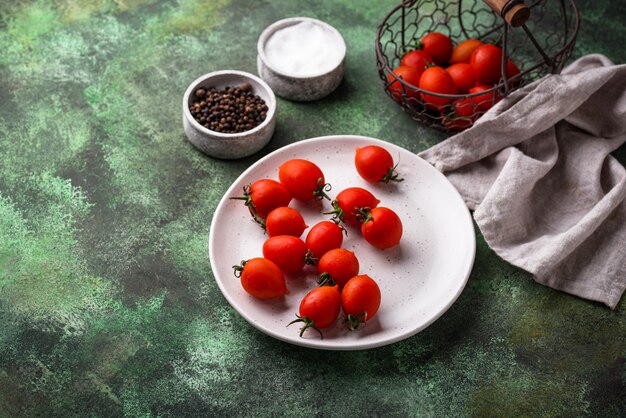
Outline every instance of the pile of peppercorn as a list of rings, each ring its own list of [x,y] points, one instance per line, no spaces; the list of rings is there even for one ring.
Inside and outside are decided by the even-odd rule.
[[[250,130],[262,123],[266,118],[268,108],[263,99],[252,93],[250,83],[244,84],[219,90],[214,87],[195,89],[193,103],[189,108],[191,115],[204,127],[217,132],[226,133],[239,133]]]

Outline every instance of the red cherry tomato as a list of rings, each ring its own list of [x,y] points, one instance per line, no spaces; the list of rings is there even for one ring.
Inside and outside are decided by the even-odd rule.
[[[312,227],[306,237],[306,243],[307,247],[314,257],[318,259],[330,250],[341,247],[343,240],[343,231],[338,225],[330,221],[321,221]]]
[[[455,130],[463,130],[474,122],[480,114],[485,112],[494,105],[494,96],[493,92],[491,92],[472,97],[468,97],[455,101],[454,104],[455,109],[454,114],[444,121],[444,125],[450,129]],[[493,86],[483,85],[470,88],[469,93],[473,94],[488,90]]]
[[[454,108],[455,106],[454,114],[458,117],[470,119],[474,117],[477,111],[475,102],[470,98],[463,98],[465,99],[460,99],[454,102]],[[459,118],[454,117],[449,120],[457,119]]]
[[[287,189],[294,199],[305,201],[315,199],[329,198],[324,191],[328,186],[325,182],[324,174],[317,165],[307,160],[301,159],[293,159],[285,162],[279,168],[279,177],[280,181]]]
[[[471,56],[475,49],[484,44],[482,42],[475,39],[470,39],[461,42],[454,48],[451,55],[449,60],[449,64],[465,63],[469,63]]]
[[[233,199],[244,200],[246,205],[252,213],[262,219],[266,218],[270,211],[278,207],[284,206],[288,206],[292,197],[287,188],[282,184],[274,180],[268,179],[256,180],[251,184],[243,187],[244,196],[240,197],[230,197]]]
[[[421,49],[430,55],[437,65],[445,65],[450,57],[453,50],[453,43],[449,37],[439,32],[430,32],[421,39]]]
[[[305,331],[309,328],[315,329],[323,340],[323,335],[320,329],[328,327],[334,323],[338,317],[341,306],[341,297],[338,286],[322,286],[314,289],[305,295],[300,304],[297,319],[293,321],[288,325],[298,322],[303,322],[304,324],[300,329],[300,336],[302,337]]]
[[[313,264],[307,257],[307,245],[299,238],[288,235],[279,235],[267,239],[263,245],[263,256],[277,265],[284,274],[295,274],[301,272],[306,263]]]
[[[267,216],[265,223],[265,228],[268,235],[270,237],[281,235],[289,235],[297,237],[300,237],[307,227],[301,214],[297,210],[290,207],[280,207],[271,211]]]
[[[289,293],[283,273],[276,264],[271,261],[264,258],[253,258],[246,261],[242,261],[241,265],[233,266],[236,277],[240,277],[242,286],[246,292],[255,297],[261,299],[266,299],[278,297]]]
[[[521,71],[520,70],[514,62],[509,59],[507,59],[506,73],[508,80],[512,79],[518,75],[519,75]],[[511,84],[515,87],[519,85],[521,81],[521,77],[512,81]]]
[[[493,84],[498,82],[501,76],[501,70],[502,50],[498,47],[490,44],[486,44],[479,47],[473,52],[470,60],[470,64],[474,70],[476,78],[477,84]]]
[[[371,145],[356,149],[355,160],[355,166],[360,176],[365,180],[372,183],[381,182],[387,183],[390,181],[402,181],[403,179],[399,179],[396,171],[392,156],[386,149],[376,145]]]
[[[421,70],[415,67],[403,66],[395,68],[394,74],[388,74],[387,78],[389,83],[391,83],[388,88],[394,100],[401,101],[403,93],[404,87],[398,78],[401,78],[404,82],[416,87],[418,86],[420,78],[423,72],[423,69]],[[418,97],[419,95],[417,91],[408,87],[405,88],[407,97]]]
[[[426,91],[443,94],[456,94],[457,90],[453,80],[449,73],[444,69],[440,67],[430,67],[424,71],[420,79],[419,88]],[[422,98],[429,108],[441,111],[443,107],[449,104],[453,99],[438,97],[424,93],[422,93]]]
[[[353,187],[341,191],[333,202],[333,206],[334,210],[330,212],[325,212],[325,214],[334,214],[334,218],[354,226],[359,226],[360,224],[356,216],[357,214],[356,210],[363,207],[374,208],[381,202],[370,192],[360,187]]]
[[[496,93],[494,96],[494,92],[490,92],[471,98],[471,102],[475,103],[475,108],[476,112],[485,112],[491,108],[495,103],[499,101],[501,97]],[[487,85],[479,85],[469,90],[469,94],[473,94],[489,90],[493,88],[493,86]]]
[[[383,249],[389,248],[399,244],[403,231],[402,222],[396,213],[391,209],[383,207],[377,207],[370,210],[365,210],[361,211],[364,217],[361,227],[361,232],[366,241],[376,248]]]
[[[401,66],[414,67],[421,71],[425,70],[427,66],[431,66],[434,62],[431,56],[426,52],[422,50],[413,50],[404,55],[401,61]]]
[[[320,284],[323,284],[327,281],[331,280],[341,288],[346,284],[348,280],[359,274],[359,263],[357,258],[353,252],[342,248],[336,248],[325,253],[320,259],[318,265],[318,271],[320,274]]]
[[[450,74],[459,93],[467,93],[469,89],[475,86],[476,82],[474,71],[471,65],[466,63],[458,63],[450,66],[445,70]]]
[[[352,330],[356,330],[360,324],[372,319],[378,311],[381,301],[381,292],[379,287],[375,281],[367,275],[359,275],[350,279],[344,287],[341,293],[341,299],[343,311],[347,316],[347,321],[348,327]]]

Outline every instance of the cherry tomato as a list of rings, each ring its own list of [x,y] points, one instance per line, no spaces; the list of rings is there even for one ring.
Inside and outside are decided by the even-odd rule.
[[[475,39],[470,39],[461,42],[454,48],[451,55],[449,60],[449,64],[465,63],[469,63],[472,54],[474,50],[484,43],[480,41]]]
[[[492,92],[472,97],[467,97],[454,102],[455,111],[453,116],[449,117],[444,123],[445,126],[454,130],[461,130],[472,124],[472,123],[480,114],[485,112],[494,105],[494,94]],[[482,85],[471,88],[469,91],[470,94],[480,93],[480,92],[491,89],[493,87],[486,85]]]
[[[471,56],[470,63],[474,70],[476,78],[477,84],[493,84],[498,82],[501,76],[501,69],[502,51],[499,47],[489,44],[485,44],[475,49]]]
[[[456,94],[457,90],[453,80],[449,73],[444,69],[440,67],[430,67],[424,71],[420,79],[419,88],[426,91],[444,94]],[[449,104],[453,99],[437,97],[422,92],[422,98],[429,108],[441,111],[443,107]]]
[[[374,208],[381,202],[370,192],[360,187],[351,187],[340,192],[332,203],[334,210],[329,212],[325,212],[325,214],[334,214],[333,220],[342,221],[354,226],[359,226],[360,224],[356,216],[357,214],[356,209],[365,207]]]
[[[236,277],[240,277],[242,286],[246,292],[255,297],[261,299],[266,299],[278,297],[289,293],[283,273],[276,264],[269,260],[264,258],[253,258],[246,261],[242,261],[241,265],[232,266]]]
[[[269,212],[278,207],[284,206],[288,206],[292,197],[287,188],[282,184],[274,180],[268,179],[263,179],[255,181],[251,184],[243,187],[244,195],[241,197],[230,197],[233,199],[244,200],[251,213],[264,220]]]
[[[318,259],[330,250],[341,247],[343,240],[343,231],[336,223],[329,221],[321,221],[312,227],[309,231],[306,238],[306,243],[307,247],[314,257]]]
[[[506,73],[507,77],[509,80],[515,77],[520,74],[521,71],[513,61],[509,59],[507,59]],[[521,78],[518,79],[514,80],[513,79],[512,84],[513,86],[517,86],[521,83]]]
[[[404,179],[399,178],[391,154],[385,148],[375,145],[371,145],[356,149],[355,160],[355,166],[360,176],[365,180],[373,183],[380,182],[387,183],[390,181],[395,181],[399,182]]]
[[[330,199],[323,190],[328,188],[322,171],[317,165],[307,160],[301,159],[291,159],[282,164],[279,168],[279,177],[280,181],[287,189],[291,194],[294,199],[305,201],[316,199],[316,200],[324,198]]]
[[[401,61],[401,66],[414,67],[421,71],[425,70],[427,66],[431,66],[434,62],[431,56],[426,52],[422,50],[413,50],[404,55]]]
[[[454,115],[455,117],[450,118],[450,120],[459,119],[456,117],[466,118],[470,119],[474,117],[477,111],[475,102],[470,98],[464,98],[458,100],[454,102],[454,108],[455,106]]]
[[[475,76],[473,68],[470,64],[464,63],[458,63],[450,66],[445,70],[450,74],[459,93],[467,93],[469,89],[475,86],[476,82]]]
[[[318,265],[318,271],[320,274],[320,284],[324,284],[328,281],[332,281],[341,288],[346,284],[348,280],[359,274],[359,263],[357,258],[353,252],[342,248],[336,248],[325,253],[320,259]]]
[[[267,216],[265,223],[265,228],[268,235],[270,237],[281,235],[289,235],[297,237],[300,237],[307,227],[301,214],[297,210],[290,207],[280,207],[271,211]]]
[[[453,49],[453,43],[449,37],[439,32],[430,32],[421,39],[421,49],[430,55],[434,61],[435,64],[440,65],[445,65],[450,57]]]
[[[415,67],[401,66],[395,69],[393,74],[388,74],[387,80],[390,84],[389,89],[395,101],[401,101],[403,93],[404,87],[398,78],[402,78],[404,82],[416,87],[418,86],[420,78],[423,72],[423,69],[421,70]],[[413,89],[406,87],[406,93],[407,97],[418,97],[419,93]]]
[[[359,275],[350,279],[344,287],[341,293],[341,301],[343,310],[347,317],[347,323],[350,330],[356,330],[358,326],[373,318],[378,311],[381,301],[381,292],[379,287],[375,281],[367,275]]]
[[[297,319],[288,324],[289,325],[298,322],[303,322],[304,324],[300,329],[300,336],[302,337],[305,331],[309,328],[315,329],[323,340],[323,335],[320,329],[328,327],[334,323],[338,317],[341,306],[341,297],[338,286],[322,286],[314,289],[305,295],[300,304]]]
[[[399,244],[402,235],[403,229],[401,221],[397,214],[391,209],[384,207],[377,207],[370,210],[360,210],[364,218],[361,227],[361,232],[366,241],[376,248],[383,249],[389,248]]]
[[[267,239],[263,245],[263,256],[278,266],[283,273],[288,274],[300,273],[306,263],[311,264],[313,263],[307,256],[308,249],[304,241],[296,237],[288,235],[279,235]]]
[[[496,93],[494,98],[494,92],[490,92],[471,98],[471,100],[475,105],[475,112],[485,112],[491,108],[496,102],[500,100],[500,96]],[[486,85],[478,85],[469,90],[469,94],[473,94],[481,92],[492,89],[494,86]]]

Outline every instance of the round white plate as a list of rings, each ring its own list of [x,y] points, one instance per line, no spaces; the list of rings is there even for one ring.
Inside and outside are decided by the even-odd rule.
[[[213,273],[220,289],[230,304],[253,326],[273,337],[297,345],[329,350],[352,350],[376,347],[399,341],[415,334],[436,320],[448,309],[461,293],[472,269],[475,253],[475,234],[470,214],[460,195],[444,175],[410,151],[381,140],[359,136],[337,135],[304,140],[279,149],[263,158],[246,170],[230,187],[216,209],[212,222],[209,240],[209,255]],[[290,158],[308,159],[319,166],[332,186],[331,198],[347,187],[362,187],[370,191],[382,202],[378,205],[392,208],[402,219],[404,231],[400,245],[386,250],[377,250],[364,240],[357,229],[348,227],[348,236],[344,238],[343,247],[354,251],[360,263],[360,274],[368,274],[379,284],[382,294],[381,306],[377,314],[360,330],[352,332],[341,325],[341,314],[336,324],[324,330],[323,340],[315,330],[307,330],[301,338],[299,332],[300,324],[286,325],[295,318],[302,297],[316,286],[315,270],[309,267],[305,274],[287,278],[288,295],[272,300],[258,300],[247,294],[233,273],[232,266],[245,259],[262,256],[262,246],[267,236],[253,220],[242,201],[228,198],[242,195],[243,186],[263,178],[278,179],[277,167]],[[359,177],[354,165],[355,148],[372,144],[379,145],[389,150],[399,164],[397,169],[404,181],[392,184],[370,184]],[[290,206],[300,211],[309,227],[330,217],[320,212],[332,209],[329,201],[304,203],[293,200]],[[300,238],[306,238],[308,228]]]

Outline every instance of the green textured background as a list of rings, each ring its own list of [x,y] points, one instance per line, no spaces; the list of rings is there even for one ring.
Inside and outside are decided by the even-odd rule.
[[[288,143],[320,135],[347,133],[383,138],[417,152],[442,140],[446,136],[412,122],[383,92],[376,74],[373,44],[376,25],[398,0],[373,1],[335,0],[312,1],[144,0],[22,0],[0,2],[0,416],[199,416],[455,416],[619,416],[626,410],[626,304],[623,299],[616,311],[537,285],[530,275],[503,262],[486,245],[479,233],[475,267],[463,295],[441,319],[413,338],[382,348],[357,352],[316,351],[282,343],[255,330],[230,307],[214,282],[207,256],[207,239],[212,213],[229,184],[256,159]],[[293,103],[279,99],[278,126],[272,143],[258,155],[234,162],[207,159],[185,140],[180,121],[180,99],[189,82],[205,72],[231,67],[255,73],[255,46],[260,31],[275,20],[297,14],[319,18],[340,29],[348,45],[346,80],[333,95],[316,103]],[[582,20],[575,56],[598,51],[618,62],[626,62],[626,8],[623,2],[580,0]],[[624,146],[614,154],[625,164]]]

